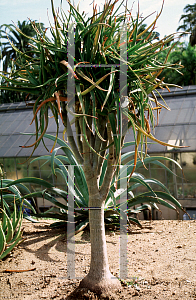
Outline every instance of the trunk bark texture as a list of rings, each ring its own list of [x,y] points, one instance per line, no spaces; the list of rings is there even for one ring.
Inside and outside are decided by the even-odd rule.
[[[94,175],[94,178],[90,177],[87,181],[89,192],[89,218],[90,228],[91,250],[91,260],[89,273],[87,275],[80,283],[80,287],[85,287],[98,294],[111,292],[113,290],[120,289],[121,287],[119,280],[110,273],[109,267],[105,234],[104,213],[104,207],[105,199],[101,199],[100,193],[98,187],[97,179]]]

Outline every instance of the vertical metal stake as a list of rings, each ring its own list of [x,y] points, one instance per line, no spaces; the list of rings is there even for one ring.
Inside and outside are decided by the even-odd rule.
[[[68,179],[68,213],[67,220],[68,218],[67,227],[67,276],[70,280],[75,278],[75,232],[74,213],[74,198],[73,193],[70,192],[74,190],[74,165],[69,165],[68,168],[68,174],[69,172]]]
[[[120,140],[120,142],[124,131],[127,131],[128,127],[128,120],[123,113],[126,109],[128,114],[127,78],[127,24],[126,19],[122,25],[120,41],[120,58],[121,56],[120,65],[120,100],[119,111],[120,109],[119,115],[120,119],[118,123],[120,127],[118,131]],[[127,277],[128,262],[127,261],[127,166],[125,165],[120,167],[120,189],[124,189],[124,192],[120,198],[120,279],[126,279]]]
[[[67,53],[68,63],[72,68],[74,71],[75,50],[75,31],[74,33],[75,28],[74,23],[71,23],[71,20],[70,23],[68,25],[68,32]],[[75,97],[75,80],[72,74],[68,68],[68,72],[67,91],[67,95],[68,99],[73,99],[71,98]],[[67,112],[67,118],[74,118],[71,114]],[[75,102],[74,104],[74,109],[75,107]]]
[[[124,190],[123,194],[120,197],[120,278],[123,279],[127,279],[128,262],[127,257],[127,237],[128,239],[127,232],[127,165],[123,165],[125,166],[121,166],[120,173],[120,189]]]

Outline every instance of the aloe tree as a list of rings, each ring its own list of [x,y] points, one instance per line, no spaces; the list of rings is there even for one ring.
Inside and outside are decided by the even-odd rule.
[[[39,59],[30,57],[19,50],[15,49],[19,54],[24,56],[26,61],[8,80],[19,86],[14,89],[37,95],[33,110],[36,128],[35,141],[31,146],[36,149],[43,138],[48,126],[48,111],[52,112],[56,122],[58,135],[59,119],[63,123],[67,137],[73,156],[82,167],[85,176],[89,197],[89,214],[91,249],[91,260],[89,272],[79,285],[96,292],[111,291],[120,287],[119,281],[112,277],[109,267],[106,246],[104,223],[104,204],[109,192],[112,178],[118,178],[121,162],[121,152],[128,130],[132,128],[134,135],[135,151],[130,179],[135,170],[137,160],[144,161],[147,144],[147,138],[165,145],[154,137],[150,129],[154,127],[154,121],[162,108],[168,107],[159,103],[154,93],[158,87],[167,87],[163,78],[157,79],[163,69],[167,67],[166,61],[160,64],[156,58],[163,48],[173,40],[173,34],[161,40],[154,40],[153,30],[160,14],[155,18],[154,22],[143,31],[138,34],[138,30],[144,20],[140,21],[139,15],[134,19],[126,6],[123,13],[118,12],[122,5],[117,6],[118,0],[113,1],[109,0],[105,4],[102,10],[98,12],[94,5],[92,16],[88,17],[77,8],[69,2],[70,7],[68,16],[61,8],[60,13],[56,14],[52,1],[52,5],[55,27],[51,27],[52,40],[42,35],[37,28],[37,39],[33,38],[37,54],[39,51]],[[74,137],[71,125],[75,124],[76,138]],[[104,166],[105,171],[100,179],[100,175]],[[141,145],[141,151],[137,151]],[[149,192],[148,197],[153,196]],[[71,114],[73,119],[68,118]],[[146,36],[147,31],[151,32]],[[18,32],[22,34],[18,27]]]

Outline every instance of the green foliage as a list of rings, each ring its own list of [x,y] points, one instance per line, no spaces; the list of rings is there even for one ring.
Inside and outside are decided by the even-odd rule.
[[[29,210],[36,214],[36,211],[33,205],[27,200],[31,200],[32,203],[34,203],[33,193],[31,193],[29,189],[24,185],[22,180],[16,180],[16,181],[8,179],[1,179],[1,189],[0,187],[1,195],[1,208],[6,211],[6,212],[10,218],[15,209],[15,204],[18,208],[22,205],[23,217],[31,221],[35,221],[29,216]],[[31,182],[30,181],[27,177],[26,182],[27,183]],[[42,183],[43,182],[38,180],[38,184]]]
[[[2,90],[0,93],[0,104],[7,103],[23,102],[33,100],[35,100],[35,97],[32,97],[26,93],[22,92],[19,92],[11,90],[12,88],[16,88],[15,87],[12,83],[7,83],[7,82],[3,77],[0,81],[1,81],[1,87],[5,86],[6,88],[8,87],[11,89],[9,90]]]
[[[196,25],[196,4],[190,5],[191,4],[187,4],[184,8],[184,13],[186,14],[182,14],[180,18],[180,21],[183,21],[183,24],[179,26],[177,30],[181,30],[189,32],[192,32]]]
[[[34,105],[34,117],[36,129],[36,141],[32,146],[37,148],[48,126],[48,109],[52,110],[56,121],[58,133],[58,114],[59,114],[67,131],[67,111],[71,113],[75,101],[76,110],[73,114],[76,118],[76,126],[84,135],[85,140],[93,152],[100,155],[101,149],[94,147],[87,136],[89,130],[92,126],[92,120],[95,127],[94,138],[102,136],[99,131],[99,126],[105,119],[108,124],[107,116],[114,116],[118,113],[119,85],[119,67],[113,68],[110,64],[118,65],[124,62],[123,55],[127,54],[127,82],[121,82],[121,89],[128,87],[128,104],[122,112],[128,124],[124,126],[122,140],[130,126],[133,130],[136,137],[136,131],[139,131],[137,143],[141,141],[142,147],[147,138],[152,138],[149,128],[149,122],[154,127],[152,100],[155,106],[161,107],[154,96],[149,101],[149,94],[161,86],[166,86],[162,79],[160,80],[156,77],[169,65],[155,61],[157,56],[163,51],[163,44],[167,44],[173,40],[173,34],[161,40],[155,41],[154,29],[158,15],[153,23],[141,32],[137,30],[142,28],[144,20],[140,21],[139,14],[136,19],[128,18],[126,26],[127,32],[125,36],[127,43],[127,48],[123,50],[122,35],[122,27],[126,18],[124,13],[118,14],[119,7],[115,10],[115,6],[118,1],[108,1],[104,6],[103,11],[98,13],[94,6],[92,17],[88,18],[70,3],[70,12],[68,17],[62,9],[56,16],[52,2],[53,13],[55,24],[55,29],[51,28],[53,39],[48,38],[36,27],[37,38],[29,37],[35,45],[36,57],[32,57],[12,44],[15,52],[23,58],[21,64],[9,78],[3,78],[9,83],[13,83],[11,87],[0,86],[4,90],[13,90],[17,92],[27,92],[38,97]],[[66,61],[70,39],[68,32],[73,34],[73,24],[75,24],[75,55],[74,59],[75,71]],[[68,70],[74,75],[77,94],[75,98],[69,99],[67,93]],[[114,138],[116,157],[120,158],[120,137]],[[105,64],[106,68],[82,67],[87,63],[92,64]],[[22,32],[20,28],[16,27],[17,32],[27,38],[27,34]],[[145,119],[145,112],[148,112],[149,120]],[[118,132],[114,125],[111,132]],[[90,119],[86,117],[87,113],[93,116]],[[42,133],[38,139],[38,131]],[[84,155],[80,153],[81,158]]]
[[[15,51],[16,47],[21,53],[24,53],[28,54],[30,58],[31,57],[35,56],[35,52],[32,44],[30,44],[31,41],[31,37],[35,37],[36,36],[36,32],[33,26],[38,26],[43,31],[44,27],[43,23],[38,23],[37,21],[29,22],[25,21],[21,22],[19,21],[18,20],[17,25],[18,29],[24,33],[22,34],[16,30],[15,25],[11,24],[4,24],[0,26],[1,44],[0,42],[1,50],[1,58],[3,62],[3,71],[7,72],[8,68],[12,68],[14,67],[19,68],[21,63],[24,63],[24,61],[17,51]]]
[[[182,32],[181,35],[184,35],[191,32],[190,41],[191,46],[194,46],[196,43],[196,3],[192,5],[188,4],[184,7],[184,13],[186,14],[182,14],[180,20],[180,21],[184,22],[177,28],[177,30]]]
[[[173,45],[173,48],[168,58],[168,63],[171,65],[178,65],[179,67],[174,70],[172,68],[164,70],[162,74],[165,78],[165,80],[169,83],[173,83],[177,85],[183,86],[194,85],[196,84],[196,50],[195,46],[193,47],[189,44],[182,43],[178,43]],[[159,58],[159,59],[163,61],[166,59],[167,53],[162,52]]]
[[[155,39],[159,39],[160,37],[160,33],[155,31],[154,30],[152,34],[151,30],[147,30],[145,34],[145,38],[148,39],[148,36],[151,35],[152,40]],[[147,28],[147,24],[142,23],[139,27],[138,30],[138,34],[143,33]]]
[[[125,191],[120,190],[120,168],[125,156],[128,167],[128,173],[123,175],[128,179],[129,185],[128,190],[131,196],[128,210],[129,220],[131,220],[132,206],[141,204],[140,210],[144,209],[141,203],[152,204],[155,208],[158,202],[174,209],[176,208],[163,199],[168,200],[180,208],[182,206],[167,192],[154,192],[147,179],[136,173],[136,168],[148,160],[147,151],[147,137],[163,145],[172,146],[156,139],[151,133],[150,124],[153,129],[156,117],[154,111],[159,112],[163,106],[158,101],[154,93],[160,87],[167,87],[163,77],[158,78],[164,69],[168,69],[172,67],[166,60],[162,61],[157,60],[162,51],[170,51],[171,46],[163,47],[173,42],[174,34],[170,35],[161,40],[155,39],[154,29],[160,13],[149,27],[142,26],[145,19],[140,20],[139,13],[134,20],[127,7],[122,14],[118,11],[122,3],[116,8],[119,1],[108,0],[105,4],[102,11],[98,12],[96,6],[93,6],[93,14],[89,18],[77,8],[69,2],[69,15],[67,16],[61,7],[59,14],[55,13],[53,1],[51,1],[55,27],[51,27],[52,39],[50,39],[35,25],[36,37],[30,37],[18,27],[15,28],[19,34],[31,39],[35,46],[35,57],[11,44],[20,59],[20,63],[9,76],[1,75],[9,86],[0,86],[1,90],[20,92],[26,92],[36,96],[33,111],[36,131],[34,143],[27,147],[34,147],[33,151],[37,148],[44,137],[48,127],[49,111],[53,114],[57,128],[57,137],[50,137],[54,142],[52,157],[52,172],[61,174],[66,179],[69,170],[63,165],[62,159],[76,166],[76,175],[77,187],[73,192],[79,211],[76,217],[76,225],[85,224],[88,212],[81,209],[88,205],[88,188],[91,180],[96,178],[99,206],[103,198],[107,209],[107,220],[118,217],[120,207],[119,198]],[[41,181],[46,190],[36,193],[43,196],[58,206],[55,213],[63,219],[67,217],[67,203],[63,204],[57,203],[53,193],[60,195],[67,201],[67,192],[56,188],[46,182]],[[124,144],[125,136],[130,128],[133,130],[135,151],[121,156],[121,151]],[[63,123],[70,147],[58,139],[59,117]],[[75,94],[69,96],[67,87],[70,75],[74,78],[76,90]],[[134,187],[144,185],[149,191],[145,194],[137,196],[132,195]],[[58,148],[54,149],[57,141],[67,156],[63,158],[56,155]],[[122,74],[126,78],[120,81],[120,94],[124,95],[119,104],[119,79]],[[150,183],[155,183],[165,189],[159,181],[150,178]],[[74,122],[76,130],[76,141],[73,135],[72,128]],[[26,179],[21,179],[9,184],[24,183]],[[71,122],[68,117],[68,113],[75,117]],[[59,213],[61,208],[65,210],[64,216]],[[35,178],[28,178],[33,182],[40,182]],[[71,52],[75,44],[75,55]],[[94,64],[105,65],[99,68]],[[141,144],[141,152],[137,151]],[[71,38],[74,34],[74,44]]]
[[[36,21],[29,22],[25,21],[22,22],[18,21],[17,26],[26,36],[17,31],[15,25],[11,24],[4,24],[0,26],[0,32],[1,40],[0,45],[1,49],[0,54],[0,58],[3,64],[4,77],[2,77],[1,82],[1,86],[4,86],[10,89],[6,90],[2,90],[0,96],[0,103],[6,103],[19,102],[29,100],[35,100],[35,97],[30,96],[26,93],[18,91],[13,91],[12,89],[16,88],[16,85],[11,82],[7,82],[7,77],[9,77],[7,72],[10,70],[11,74],[15,72],[16,69],[20,68],[21,65],[25,63],[24,56],[20,53],[26,53],[29,57],[36,57],[36,52],[31,37],[35,37],[37,35],[35,30],[32,26],[39,26],[40,30],[44,30],[44,26],[43,23],[39,23]],[[20,52],[15,51],[16,47]]]
[[[130,179],[130,175],[134,167],[134,152],[127,152],[122,155],[122,164],[126,163],[117,179],[113,176],[109,192],[105,202],[104,212],[105,218],[105,225],[111,227],[116,226],[117,228],[121,225],[119,221],[121,209],[123,204],[119,197],[126,199],[124,205],[127,201],[127,209],[122,212],[121,216],[127,219],[128,224],[133,223],[141,226],[140,222],[132,215],[148,210],[151,212],[152,207],[158,209],[157,204],[163,205],[169,208],[176,210],[176,207],[182,209],[181,204],[173,197],[165,186],[159,180],[146,178],[142,174],[135,172],[141,167],[142,162],[138,159],[135,171]],[[85,228],[89,222],[89,212],[88,208],[89,204],[89,195],[84,171],[75,158],[72,151],[66,142],[58,138],[57,141],[60,147],[54,149],[51,155],[47,155],[33,159],[31,163],[35,161],[44,161],[43,166],[46,162],[50,162],[51,166],[51,171],[55,176],[60,175],[64,181],[65,190],[64,192],[65,198],[64,196],[65,203],[59,202],[51,193],[51,189],[44,190],[40,195],[44,197],[51,202],[55,206],[43,213],[34,215],[37,217],[52,218],[61,220],[53,223],[51,226],[64,226],[67,224],[68,218],[67,193],[69,192],[74,200],[75,218],[76,233]],[[181,169],[180,165],[175,161],[166,157],[151,157],[149,156],[144,159],[144,164],[152,163],[160,166],[173,174],[171,170],[166,167],[160,160],[166,160],[176,164]],[[68,166],[70,165],[74,165],[75,180],[73,184],[76,188],[68,190],[68,180],[74,181],[72,180]],[[141,186],[144,186],[148,192],[141,193],[136,196],[134,191]],[[100,178],[100,187],[104,177],[105,169],[107,164],[103,165],[103,166]],[[123,178],[126,178],[127,184],[127,189],[123,190],[121,186]],[[43,137],[54,141],[56,137],[47,134]],[[151,187],[151,185],[156,185],[159,190],[155,192]],[[63,151],[65,155],[58,155],[59,150]],[[125,143],[124,147],[130,145],[130,143]],[[107,155],[107,161],[109,156]]]
[[[6,214],[6,209],[4,206],[2,193],[5,191],[1,188],[0,187],[1,194],[1,198],[0,219],[0,260],[4,258],[12,251],[14,247],[20,243],[22,239],[22,229],[21,229],[23,217],[22,208],[22,203],[20,204],[19,209],[17,207],[15,202],[14,201],[13,207],[13,211],[11,215],[9,216],[7,212]]]

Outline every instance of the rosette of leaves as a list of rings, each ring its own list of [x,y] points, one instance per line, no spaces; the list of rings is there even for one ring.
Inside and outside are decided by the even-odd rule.
[[[30,221],[34,221],[29,215],[29,210],[33,212],[34,213],[36,213],[33,194],[26,185],[23,185],[24,181],[19,179],[20,180],[5,179],[1,179],[1,208],[5,210],[9,217],[11,217],[16,205],[17,209],[19,209],[22,203],[22,208],[23,216],[24,218],[29,220]],[[31,183],[30,179],[26,177],[25,182],[27,184]],[[38,179],[35,181],[39,184],[43,183]]]
[[[14,201],[13,210],[13,211],[10,217],[9,216],[5,208],[0,208],[0,260],[6,257],[13,249],[16,246],[22,241],[22,223],[23,217],[22,206],[22,202],[20,206],[18,210],[18,208],[15,202]]]
[[[159,160],[168,160],[176,164],[181,170],[181,166],[174,160],[168,157],[156,156],[147,156],[142,163],[138,158],[135,170],[130,178],[130,176],[134,167],[134,157],[135,151],[122,154],[121,160],[122,164],[126,163],[121,169],[121,173],[117,178],[113,176],[108,196],[105,202],[104,214],[105,224],[109,227],[115,227],[119,228],[120,225],[119,218],[124,216],[127,220],[128,224],[136,224],[141,227],[139,220],[132,216],[146,210],[152,211],[150,210],[153,208],[160,210],[159,205],[163,205],[173,210],[182,209],[181,205],[170,193],[166,186],[156,179],[146,178],[136,170],[144,164],[152,163],[162,167],[173,174],[173,172],[164,164]],[[65,195],[71,193],[74,200],[75,218],[75,231],[76,233],[84,229],[89,224],[89,212],[88,207],[89,201],[89,197],[85,175],[82,168],[78,163],[71,149],[67,143],[59,138],[57,138],[58,147],[53,150],[52,154],[39,157],[32,160],[31,163],[35,161],[44,161],[43,166],[46,162],[50,162],[51,166],[51,172],[54,176],[59,175],[65,180]],[[50,189],[46,189],[38,194],[43,197],[44,197],[51,202],[54,206],[43,213],[36,214],[37,217],[41,217],[59,219],[59,221],[55,221],[51,226],[65,226],[68,219],[68,207],[67,202],[68,196],[64,197],[65,203],[58,201],[58,199]],[[107,158],[103,164],[99,185],[101,186],[104,179],[107,163],[108,156],[105,157]],[[135,197],[135,190],[141,186],[146,187],[146,192],[140,194]],[[127,210],[123,210],[123,213],[121,213],[122,202],[120,198],[126,199],[127,205]],[[127,189],[121,189],[121,180],[126,177],[127,183]],[[74,178],[71,178],[68,165],[74,165]],[[68,178],[70,178],[75,186],[74,190],[68,188]],[[45,133],[44,137],[54,141],[56,137]],[[151,186],[152,184],[157,186],[158,191],[154,191]],[[124,144],[124,148],[134,143],[129,142]],[[61,149],[65,154],[57,154]]]
[[[35,202],[33,196],[31,196],[31,193],[28,187],[23,184],[24,183],[19,181],[16,185],[14,180],[10,179],[6,179],[4,178],[4,174],[3,165],[0,165],[0,179],[1,177],[0,186],[0,190],[1,200],[0,205],[1,209],[5,210],[9,217],[14,213],[15,209],[15,204],[19,210],[22,202],[22,207],[23,217],[32,221],[33,221],[29,215],[28,211],[30,210],[35,213],[36,211],[34,207],[35,207]],[[26,183],[30,183],[30,182],[27,178]],[[27,197],[23,196],[25,195],[29,195]],[[30,204],[32,202],[34,205]]]
[[[114,9],[119,0],[107,2],[102,12],[98,13],[96,4],[93,8],[93,17],[87,18],[84,12],[80,14],[78,9],[69,0],[70,10],[68,17],[61,7],[59,15],[55,11],[53,1],[51,1],[55,27],[51,26],[52,39],[47,37],[46,33],[32,22],[32,26],[35,31],[35,36],[29,36],[16,25],[16,31],[25,38],[29,38],[34,45],[33,58],[27,51],[19,49],[10,39],[10,44],[17,55],[23,59],[23,63],[15,70],[10,73],[9,77],[5,74],[0,74],[7,86],[1,84],[0,89],[5,91],[26,92],[36,97],[33,110],[34,115],[32,124],[35,120],[36,132],[36,141],[30,146],[37,148],[48,128],[48,112],[50,108],[55,118],[58,134],[59,126],[59,115],[68,133],[68,140],[78,159],[83,163],[83,156],[82,151],[78,151],[72,137],[69,121],[66,113],[74,114],[76,131],[84,135],[85,141],[95,156],[101,152],[99,146],[93,147],[89,141],[88,132],[93,125],[95,129],[94,136],[101,138],[101,143],[105,141],[103,127],[111,122],[111,130],[114,135],[114,141],[117,159],[119,164],[120,150],[121,146],[120,139],[116,134],[116,125],[114,121],[118,112],[119,89],[120,63],[124,63],[125,53],[127,57],[127,82],[121,83],[128,86],[128,100],[126,108],[121,110],[126,124],[122,131],[122,139],[126,134],[128,129],[132,128],[137,146],[141,142],[142,147],[146,145],[147,137],[161,143],[150,133],[150,124],[154,128],[154,111],[158,112],[163,108],[170,109],[165,105],[160,104],[154,93],[159,88],[171,86],[164,82],[164,76],[160,77],[162,70],[172,68],[171,64],[167,64],[168,54],[163,63],[157,61],[158,55],[164,51],[170,51],[170,47],[163,47],[173,41],[174,33],[160,40],[156,40],[154,29],[161,12],[157,15],[155,19],[147,28],[143,27],[146,18],[140,18],[139,13],[134,20],[126,6],[125,14],[119,14],[120,5]],[[69,71],[75,79],[76,95],[69,95],[67,87]],[[75,37],[75,53],[74,60],[68,49],[68,44],[72,52],[73,48],[70,39],[71,34]],[[126,24],[126,43],[121,41],[122,29],[122,24]],[[70,54],[70,59],[74,63],[74,67],[64,59]],[[90,67],[96,64],[105,66],[104,68]],[[81,149],[81,141],[77,141],[78,148]],[[148,118],[145,117],[145,112],[148,112]],[[71,111],[75,104],[75,112]],[[90,119],[86,116],[92,115]]]
[[[2,259],[8,255],[13,249],[16,245],[22,241],[22,225],[23,217],[31,221],[35,221],[27,214],[27,209],[32,211],[32,212],[36,213],[35,209],[28,200],[24,196],[24,194],[29,195],[33,201],[33,199],[29,190],[24,184],[18,183],[17,186],[12,183],[15,181],[8,179],[3,179],[4,172],[1,168],[1,177],[2,177],[1,181],[0,194],[1,198],[0,203],[0,259]]]

